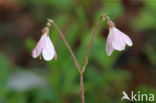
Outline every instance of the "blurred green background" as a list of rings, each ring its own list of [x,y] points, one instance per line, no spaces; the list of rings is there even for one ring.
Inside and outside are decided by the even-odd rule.
[[[120,103],[123,90],[130,94],[131,91],[139,91],[142,93],[152,93],[156,95],[156,20],[156,0],[81,0],[0,0],[0,103],[81,103],[79,79],[79,73],[69,52],[63,41],[54,27],[51,28],[50,35],[57,52],[58,58],[59,59],[48,62],[39,59],[32,59],[31,52],[35,46],[41,35],[41,31],[47,22],[47,18],[52,18],[61,29],[72,48],[81,66],[85,58],[92,35],[95,26],[102,13],[106,13],[115,23],[118,28],[119,29],[131,37],[134,45],[130,48],[126,48],[126,50],[121,52],[114,51],[111,57],[106,56],[105,43],[106,45],[106,38],[108,34],[108,28],[103,20],[101,21],[90,55],[88,65],[84,74],[84,79],[85,99],[86,103]],[[144,103],[149,103],[149,102],[141,102]],[[156,103],[156,99],[155,102],[151,102],[152,103]],[[122,101],[126,103],[128,101]]]

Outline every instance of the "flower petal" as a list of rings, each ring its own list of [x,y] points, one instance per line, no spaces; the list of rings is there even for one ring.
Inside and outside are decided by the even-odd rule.
[[[33,58],[37,58],[40,54],[42,50],[44,45],[45,39],[44,35],[42,35],[39,41],[36,46],[32,52],[32,54]]]
[[[106,43],[106,52],[109,57],[112,53],[114,49],[113,49],[112,45],[111,41],[112,43],[113,36],[112,38],[113,34],[112,36],[111,32],[109,32],[108,37]]]
[[[133,45],[132,41],[126,34],[122,33],[123,39],[126,43],[128,46],[132,46]]]
[[[55,49],[53,45],[51,40],[50,40],[49,36],[46,35],[46,41],[42,51],[42,55],[44,60],[49,61],[53,59],[55,55]]]
[[[126,44],[122,37],[122,33],[121,35],[122,31],[121,33],[118,29],[114,28],[110,28],[110,32],[112,33],[113,37],[112,43],[112,47],[117,50],[121,51],[125,49]]]

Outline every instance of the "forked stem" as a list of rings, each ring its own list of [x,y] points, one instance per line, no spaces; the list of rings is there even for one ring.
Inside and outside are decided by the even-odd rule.
[[[85,58],[85,60],[83,64],[83,67],[81,68],[72,50],[63,34],[59,28],[53,20],[49,19],[48,20],[49,24],[48,22],[47,25],[48,27],[52,26],[50,24],[51,22],[59,33],[61,37],[65,43],[67,47],[73,58],[77,68],[80,73],[80,83],[81,93],[82,103],[84,103],[85,99],[84,101],[84,93],[83,78],[83,73],[87,65],[88,61],[88,59],[91,49],[93,43],[96,33],[97,30],[100,22],[102,18],[103,16],[104,18],[103,14],[99,19],[96,25],[96,27],[94,31],[93,36],[91,40],[87,54]]]

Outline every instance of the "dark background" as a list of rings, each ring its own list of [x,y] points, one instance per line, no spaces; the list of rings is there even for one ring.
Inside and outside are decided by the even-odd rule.
[[[118,29],[119,29],[125,33],[133,40],[133,47],[127,47],[125,51],[120,52],[116,51],[109,57],[106,54],[105,46],[108,33],[108,28],[103,20],[101,21],[90,55],[88,65],[84,74],[84,79],[85,99],[86,103],[121,103],[122,91],[126,91],[130,95],[131,91],[150,94],[148,93],[156,94],[156,19],[156,0],[0,0],[0,103],[81,103],[79,80],[79,73],[69,52],[63,41],[54,27],[51,28],[50,35],[56,50],[59,59],[46,62],[43,60],[32,58],[31,53],[37,42],[40,38],[42,29],[45,25],[47,21],[47,18],[52,18],[61,29],[74,52],[81,66],[85,58],[92,35],[95,26],[102,13],[106,13],[115,23]]]

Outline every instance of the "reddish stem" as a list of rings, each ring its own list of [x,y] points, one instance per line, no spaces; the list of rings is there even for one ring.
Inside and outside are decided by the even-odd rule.
[[[82,72],[84,72],[86,66],[88,61],[88,59],[91,49],[93,43],[96,33],[97,30],[100,22],[103,16],[101,16],[98,21],[96,25],[96,27],[94,31],[93,36],[91,40],[91,42],[89,46],[89,47],[85,60],[83,64],[83,68],[82,66],[83,69]]]
[[[59,33],[61,37],[65,43],[67,47],[69,50],[69,51],[71,54],[74,60],[77,67],[79,71],[80,72],[81,72],[81,68],[73,52],[66,39],[61,31],[54,21],[52,22],[56,29]]]
[[[88,51],[83,65],[82,70],[73,52],[65,38],[63,34],[54,21],[49,21],[52,22],[56,29],[59,33],[61,37],[65,43],[69,50],[69,51],[71,54],[73,58],[78,69],[80,73],[80,81],[81,93],[82,103],[84,103],[85,99],[84,101],[84,94],[83,79],[83,73],[85,69],[88,62],[88,59],[91,49],[95,36],[97,30],[100,22],[103,16],[101,16],[98,21],[96,25],[96,27],[94,31],[93,36],[91,40],[91,43],[90,43]]]
[[[82,103],[84,103],[84,93],[83,80],[83,73],[80,73],[80,81],[81,93]]]

